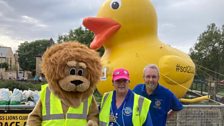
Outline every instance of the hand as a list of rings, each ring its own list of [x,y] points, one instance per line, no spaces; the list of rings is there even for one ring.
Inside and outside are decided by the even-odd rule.
[[[98,126],[97,122],[93,121],[94,120],[89,120],[87,124],[87,126]]]
[[[170,110],[168,113],[167,118],[168,116],[168,119],[172,117],[172,114],[173,116],[176,112],[177,111]]]

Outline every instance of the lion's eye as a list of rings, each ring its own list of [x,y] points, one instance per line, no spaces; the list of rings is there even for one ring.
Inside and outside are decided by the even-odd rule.
[[[83,76],[84,72],[83,69],[78,69],[78,72],[77,72],[79,76]]]
[[[76,73],[76,69],[75,68],[71,68],[70,71],[70,75],[75,75]]]

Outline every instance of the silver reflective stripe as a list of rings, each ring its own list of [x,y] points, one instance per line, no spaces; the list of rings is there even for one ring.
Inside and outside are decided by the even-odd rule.
[[[85,102],[84,100],[83,110],[83,114],[86,114],[87,116],[88,104],[88,100],[87,98]],[[91,95],[91,97],[92,97],[92,96]]]
[[[139,112],[140,115],[142,110],[143,105],[144,97],[140,96],[138,100]]]
[[[64,119],[64,115],[62,114],[50,114],[50,108],[51,110],[50,105],[50,98],[51,92],[47,86],[46,93],[45,101],[46,111],[46,115],[44,116],[42,116],[42,120],[44,121],[47,120],[51,120]]]
[[[45,103],[46,109],[46,115],[44,116],[42,116],[42,120],[44,121],[47,120],[51,120],[64,119],[64,115],[62,114],[50,114],[50,95],[51,93],[48,87],[47,86],[46,91]]]
[[[103,102],[101,108],[104,106],[106,100],[109,95],[109,93],[106,93],[104,97]]]
[[[64,115],[62,114],[54,114],[50,115],[42,116],[42,119],[43,121],[48,120],[53,120],[64,119]]]
[[[45,103],[46,107],[46,116],[49,116],[50,114],[50,93],[51,93],[48,87],[47,86],[46,93]]]
[[[106,126],[107,123],[100,121],[99,124],[99,126]]]
[[[67,118],[70,119],[86,119],[87,117],[87,115],[83,114],[67,114]]]
[[[70,114],[72,113],[67,114],[67,118],[70,119],[75,119],[73,118],[78,119],[87,119],[87,115],[88,105],[88,99],[84,101],[83,110],[83,114]]]
[[[46,115],[44,116],[42,116],[42,121],[49,120],[65,119],[64,114],[50,114],[50,95],[51,93],[48,87],[47,86],[46,93],[45,103],[46,109]],[[67,119],[86,119],[87,117],[88,111],[87,113],[88,109],[88,99],[84,101],[83,110],[83,114],[67,114]]]

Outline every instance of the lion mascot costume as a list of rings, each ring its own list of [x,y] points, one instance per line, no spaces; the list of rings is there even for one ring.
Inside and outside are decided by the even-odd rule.
[[[101,72],[101,67],[100,58],[98,53],[88,48],[88,47],[77,42],[65,42],[60,44],[56,44],[47,49],[42,58],[42,64],[41,69],[47,80],[49,84],[42,85],[40,94],[40,98],[33,111],[29,114],[27,122],[28,126],[98,126],[98,113],[97,104],[93,95],[94,89],[95,91],[96,83],[100,80]]]

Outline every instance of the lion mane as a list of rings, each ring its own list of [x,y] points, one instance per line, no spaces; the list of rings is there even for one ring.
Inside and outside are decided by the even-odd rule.
[[[101,66],[99,54],[97,52],[78,42],[65,42],[60,44],[56,44],[47,49],[42,58],[42,60],[41,69],[47,80],[50,91],[52,92],[62,100],[66,105],[71,106],[79,106],[79,104],[89,97],[94,91],[96,87],[97,82],[100,80],[101,72]],[[86,74],[84,78],[89,81],[89,86],[86,90],[81,92],[77,91],[67,91],[62,88],[59,84],[61,80],[65,80],[68,75],[68,72],[66,72],[67,65],[69,61],[74,61],[84,63],[86,67]]]

